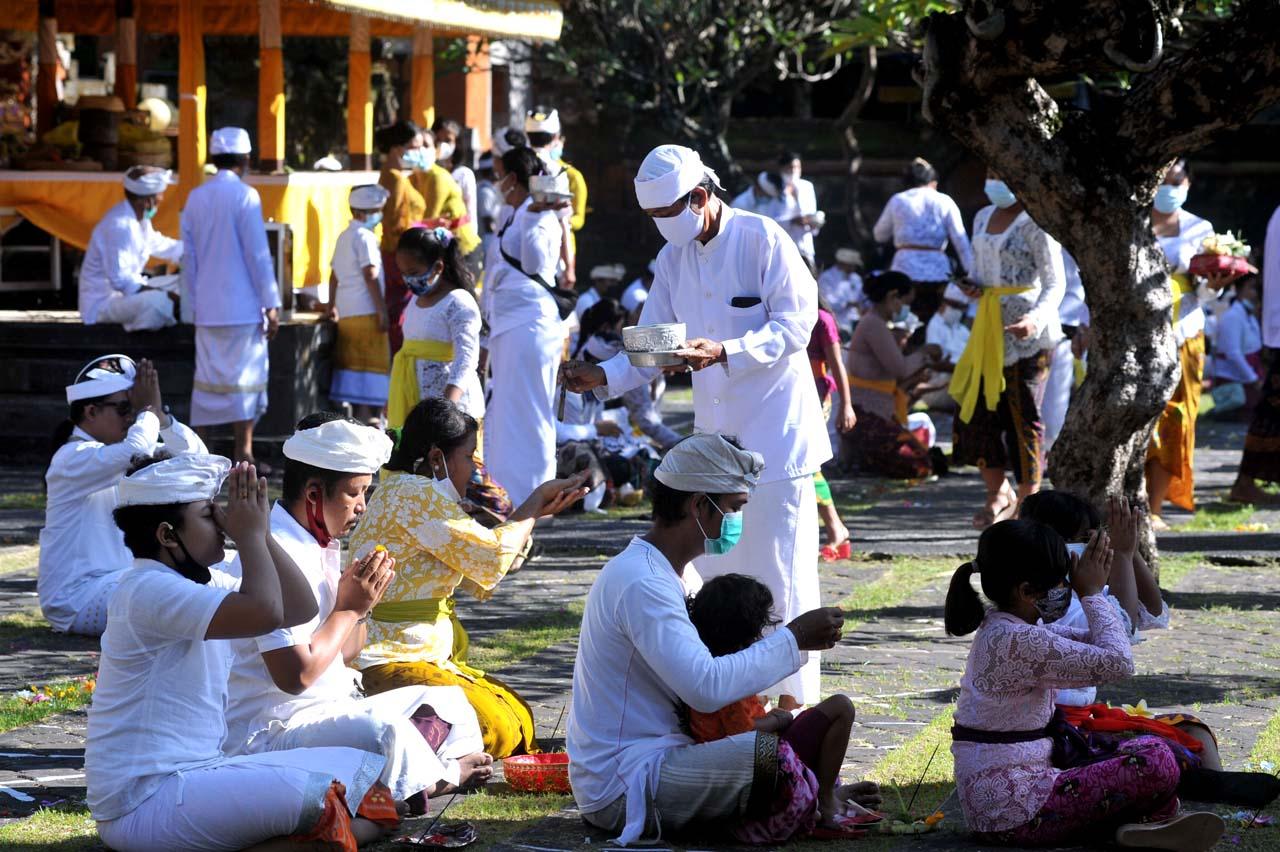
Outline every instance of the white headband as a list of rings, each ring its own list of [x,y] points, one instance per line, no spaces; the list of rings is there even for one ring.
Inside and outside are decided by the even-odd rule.
[[[764,466],[763,458],[760,454],[736,448],[717,433],[699,433],[681,441],[671,448],[655,470],[654,475],[661,483],[679,491],[719,494],[750,492],[757,483]]]
[[[127,172],[123,179],[123,185],[125,190],[132,194],[140,196],[153,196],[161,193],[169,186],[175,183],[172,170],[159,170],[145,173],[137,177],[130,177]]]
[[[283,453],[289,459],[321,469],[348,474],[374,474],[389,460],[393,447],[391,439],[379,429],[343,420],[333,420],[313,428],[297,431],[283,444]]]
[[[675,145],[662,145],[652,150],[642,162],[634,180],[636,196],[641,209],[653,209],[666,207],[674,203],[688,193],[708,176],[718,189],[722,189],[715,171],[703,164],[697,152],[686,147]]]
[[[232,466],[231,460],[220,456],[205,454],[184,454],[149,465],[122,479],[118,486],[117,506],[182,504],[215,499]]]
[[[378,210],[383,208],[390,194],[386,188],[376,184],[356,186],[352,189],[349,196],[349,204],[352,209],[361,211]]]
[[[95,358],[80,371],[75,382],[65,387],[67,403],[71,403],[81,400],[103,397],[132,387],[136,376],[136,364],[130,357],[120,354],[112,354]],[[121,371],[110,370],[98,365],[115,358]]]

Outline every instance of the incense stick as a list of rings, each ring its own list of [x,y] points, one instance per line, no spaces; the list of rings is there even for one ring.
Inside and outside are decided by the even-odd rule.
[[[921,788],[933,761],[941,745],[940,741],[935,747],[918,782],[906,809],[908,820],[910,817],[911,809],[920,789]]]

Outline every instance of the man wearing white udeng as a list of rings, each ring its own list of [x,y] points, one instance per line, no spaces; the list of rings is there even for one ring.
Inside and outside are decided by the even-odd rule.
[[[784,623],[818,606],[818,517],[812,476],[832,454],[805,350],[817,317],[817,288],[792,239],[774,221],[729,207],[714,194],[719,180],[692,149],[665,144],[648,153],[635,179],[636,199],[668,243],[657,258],[654,280],[640,318],[640,325],[685,322],[689,339],[681,353],[692,368],[696,431],[736,436],[742,444],[762,453],[766,468],[744,513],[741,543],[728,554],[699,559],[697,571],[707,578],[734,571],[761,580],[772,592],[778,617]],[[562,367],[562,379],[569,389],[617,396],[656,377],[658,370],[634,368],[622,353],[597,366],[573,361]],[[819,699],[819,654],[811,654],[805,667],[769,690],[787,710]]]

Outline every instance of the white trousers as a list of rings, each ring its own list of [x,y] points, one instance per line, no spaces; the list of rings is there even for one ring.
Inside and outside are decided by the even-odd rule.
[[[260,842],[311,830],[321,816],[327,791],[334,779],[345,785],[347,807],[353,813],[378,777],[384,763],[382,756],[349,748],[316,748],[232,757],[208,767],[180,771],[170,775],[156,791],[132,812],[114,820],[97,822],[101,840],[115,852],[171,852],[175,850],[240,850]]]
[[[144,290],[133,294],[114,297],[108,300],[98,312],[97,324],[121,324],[127,332],[155,330],[175,325],[174,304],[166,292],[156,290]]]
[[[1049,372],[1046,382],[1041,412],[1045,430],[1045,453],[1051,448],[1062,429],[1074,386],[1074,357],[1071,350],[1071,341],[1064,337],[1052,352]]]
[[[556,377],[563,350],[564,338],[563,324],[557,319],[541,318],[529,326],[516,327],[490,339],[491,395],[485,418],[485,463],[493,479],[506,490],[514,506],[519,506],[541,483],[554,478],[556,448],[554,398],[556,391]]]
[[[111,597],[127,569],[117,571],[94,578],[86,583],[89,596],[87,602],[77,611],[66,632],[89,636],[102,636],[107,622],[107,607]]]
[[[455,785],[461,780],[458,758],[483,751],[483,738],[476,716],[460,687],[411,687],[397,688],[368,698],[319,702],[296,713],[285,722],[275,722],[250,739],[247,750],[252,753],[330,746],[343,746],[381,754],[386,760],[380,779],[390,790],[395,801],[402,801],[442,780]],[[438,752],[434,752],[409,718],[423,704],[431,706],[439,717],[453,727]]]
[[[820,605],[818,565],[819,525],[813,475],[809,475],[757,485],[743,512],[743,534],[738,544],[726,555],[700,557],[694,564],[704,581],[729,572],[752,577],[767,586],[772,594],[775,616],[781,620],[780,627]],[[820,698],[820,654],[810,651],[807,663],[797,672],[768,690],[769,695],[790,694],[803,704],[816,703]]]

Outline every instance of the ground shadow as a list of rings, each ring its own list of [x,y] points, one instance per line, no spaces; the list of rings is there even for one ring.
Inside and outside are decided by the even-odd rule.
[[[1280,678],[1238,674],[1230,675],[1206,673],[1180,674],[1165,673],[1137,675],[1124,681],[1107,685],[1099,690],[1098,700],[1114,704],[1123,703],[1136,704],[1138,700],[1145,699],[1150,706],[1187,708],[1196,703],[1216,704],[1231,700],[1239,701],[1246,694],[1259,698],[1280,695]]]

